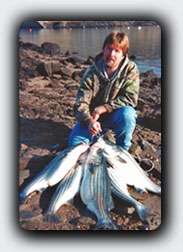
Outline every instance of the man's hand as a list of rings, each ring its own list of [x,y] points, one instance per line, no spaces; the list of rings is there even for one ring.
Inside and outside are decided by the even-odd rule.
[[[92,137],[96,135],[98,133],[102,131],[101,126],[99,122],[93,119],[94,120],[91,120],[89,124],[88,129]]]
[[[98,122],[98,120],[101,114],[106,113],[104,112],[108,112],[107,111],[105,107],[101,105],[101,106],[98,107],[94,109],[93,113],[92,114],[93,120],[91,120],[89,124],[88,129],[92,137],[96,135],[98,133],[102,131],[101,128],[100,122]]]
[[[95,108],[92,114],[93,119],[97,121],[99,119],[100,115],[107,112],[107,109],[102,105],[100,106]]]

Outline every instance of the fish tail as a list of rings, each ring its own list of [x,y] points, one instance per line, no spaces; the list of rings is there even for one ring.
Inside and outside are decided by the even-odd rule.
[[[25,192],[20,192],[19,199],[19,203],[20,205],[23,204],[24,200],[25,201],[27,194],[23,193]]]
[[[142,204],[138,204],[137,206],[136,204],[136,209],[139,216],[142,221],[142,222],[146,222],[147,220],[147,218],[150,214],[151,216],[150,209],[145,206]]]
[[[28,195],[34,191],[37,191],[42,192],[46,189],[48,185],[46,180],[39,179],[35,179],[37,180],[34,180],[23,189],[20,193],[20,204],[22,204],[25,200]]]
[[[157,185],[156,186],[155,191],[154,192],[159,195],[161,196],[161,187]]]
[[[148,186],[145,186],[147,190],[158,195],[161,195],[161,187],[157,185],[151,181],[152,182],[146,185]]]
[[[103,219],[97,223],[96,228],[95,226],[95,230],[103,229],[112,230],[118,230],[117,226],[115,225],[111,219],[107,218],[108,219]]]

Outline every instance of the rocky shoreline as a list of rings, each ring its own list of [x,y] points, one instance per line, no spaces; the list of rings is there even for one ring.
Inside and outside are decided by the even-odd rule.
[[[90,20],[86,21],[82,20],[61,21],[57,20],[53,21],[36,21],[26,20],[28,21],[24,21],[21,25],[20,28],[26,29],[28,28],[41,29],[43,28],[48,29],[59,29],[66,28],[70,29],[75,28],[79,29],[92,28],[102,28],[121,27],[130,27],[149,26],[156,26],[160,25],[156,22],[154,21],[143,21],[139,20],[133,21],[115,21],[109,20],[111,21],[107,21],[97,20],[99,21]]]
[[[87,59],[82,59],[77,55],[71,52],[67,52],[64,56],[60,56],[61,51],[58,45],[51,43],[43,43],[40,47],[30,43],[19,42],[19,120],[20,124],[19,161],[19,184],[21,189],[31,180],[62,150],[67,147],[69,135],[76,121],[73,115],[73,107],[80,81],[84,72],[93,62],[93,58],[89,55]],[[137,108],[138,118],[136,127],[133,138],[133,142],[130,152],[140,163],[144,169],[150,169],[153,161],[154,169],[148,174],[156,184],[161,184],[161,79],[152,71],[140,74],[141,79],[139,100]],[[56,187],[48,188],[44,193],[34,193],[27,198],[23,205],[19,206],[19,219],[21,227],[28,230],[93,230],[95,219],[83,215],[85,207],[81,201],[79,196],[76,196],[73,205],[65,205],[60,208],[58,212],[60,223],[56,224],[43,221],[43,214]],[[148,224],[145,224],[140,221],[133,207],[114,197],[115,203],[115,208],[110,213],[111,217],[120,229],[127,230],[152,230],[157,228],[161,223],[161,198],[155,195],[147,193],[140,195],[136,193],[132,187],[129,191],[141,202],[152,209],[154,215],[149,218]]]

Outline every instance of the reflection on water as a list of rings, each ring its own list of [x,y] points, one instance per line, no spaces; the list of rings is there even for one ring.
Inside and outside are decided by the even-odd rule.
[[[103,28],[98,30],[94,29],[73,29],[71,30],[67,29],[53,30],[49,29],[33,30],[31,33],[27,30],[20,30],[19,37],[21,41],[27,42],[31,42],[40,45],[46,41],[51,42],[58,43],[60,47],[62,52],[64,53],[68,50],[72,52],[78,52],[80,56],[87,58],[89,54],[90,55],[94,56],[102,50],[103,42],[105,38],[114,28]],[[161,77],[161,31],[160,27],[143,27],[139,30],[140,29],[134,27],[130,29],[124,28],[117,28],[126,32],[129,37],[130,41],[130,46],[129,55],[136,55],[136,62],[141,72],[144,72],[152,69]]]

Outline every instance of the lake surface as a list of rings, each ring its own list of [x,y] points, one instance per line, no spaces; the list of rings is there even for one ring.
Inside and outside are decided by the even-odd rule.
[[[94,56],[100,52],[101,52],[104,39],[114,28],[91,28],[87,29],[60,29],[56,30],[50,29],[39,29],[41,30],[34,29],[30,32],[28,29],[24,29],[20,30],[19,35],[19,40],[22,40],[24,42],[30,42],[36,44],[40,46],[45,41],[49,42],[53,42],[59,44],[62,53],[64,53],[68,50],[71,52],[78,52],[78,55],[82,57],[87,58],[89,55]],[[116,28],[125,32],[126,32],[128,36],[130,41],[130,45],[129,56],[134,55],[136,56],[135,62],[136,62],[139,68],[140,72],[145,72],[149,70],[153,69],[156,74],[161,77],[161,27],[150,26],[152,27],[143,27],[139,30],[137,27],[127,28]]]

